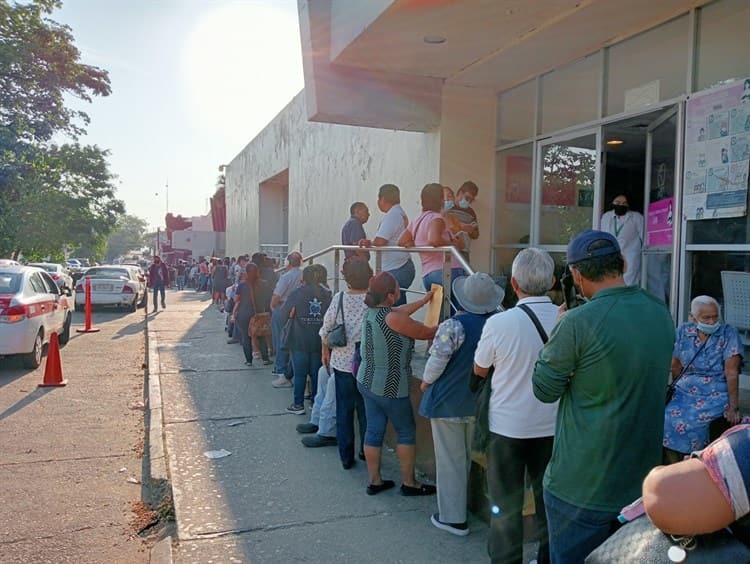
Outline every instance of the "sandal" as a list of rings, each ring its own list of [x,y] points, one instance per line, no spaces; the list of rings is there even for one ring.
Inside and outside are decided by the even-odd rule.
[[[401,488],[401,495],[409,497],[410,496],[421,496],[434,495],[437,490],[435,486],[426,484],[423,484],[418,487],[413,487],[402,484],[400,490]]]
[[[383,491],[385,491],[395,487],[395,482],[391,480],[383,480],[381,484],[369,484],[366,489],[367,495],[375,495]]]

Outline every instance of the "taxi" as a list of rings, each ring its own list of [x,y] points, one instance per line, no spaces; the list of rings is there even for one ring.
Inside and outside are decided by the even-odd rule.
[[[58,287],[46,271],[38,268],[16,265],[0,265],[0,356],[19,355],[27,368],[37,368],[41,363],[44,350],[53,332],[58,334],[60,344],[64,345],[69,341],[72,321],[73,299],[60,293]]]

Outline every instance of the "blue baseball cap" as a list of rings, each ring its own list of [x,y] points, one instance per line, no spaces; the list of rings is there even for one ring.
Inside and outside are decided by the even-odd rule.
[[[567,249],[567,264],[573,264],[593,258],[615,254],[620,254],[621,250],[617,240],[612,234],[603,231],[595,230],[586,230],[576,235],[569,243]]]

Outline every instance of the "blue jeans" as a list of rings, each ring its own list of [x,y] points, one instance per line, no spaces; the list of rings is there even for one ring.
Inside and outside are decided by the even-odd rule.
[[[394,276],[402,290],[408,289],[411,285],[415,277],[415,267],[412,260],[408,259],[406,263],[397,269],[389,271],[388,272]],[[402,305],[406,303],[406,293],[402,291],[399,300],[393,304],[394,307]]]
[[[289,362],[289,351],[281,348],[281,336],[282,330],[286,321],[281,314],[281,307],[279,305],[273,310],[271,319],[272,331],[272,340],[275,357],[274,373],[290,377],[288,368]]]
[[[546,512],[549,537],[550,560],[551,564],[572,564],[583,563],[585,558],[619,528],[617,517],[619,512],[608,512],[585,509],[565,502],[554,496],[545,489],[543,494]]]
[[[443,285],[443,271],[441,269],[429,273],[423,276],[423,282],[425,290],[429,291],[432,284]],[[457,277],[465,275],[463,268],[451,268],[451,289],[452,291],[452,285]],[[455,299],[455,297],[451,290],[451,303],[455,311],[459,309],[458,303]],[[449,317],[451,313],[441,312],[443,319]]]
[[[320,350],[312,352],[292,350],[291,355],[294,377],[294,387],[293,392],[295,405],[304,405],[304,395],[306,380],[309,375],[311,384],[311,394],[313,398],[317,395],[318,372],[322,364],[322,356]]]
[[[359,427],[360,445],[364,445],[364,432],[367,424],[363,399],[357,387],[356,379],[352,373],[334,369],[336,400],[336,434],[340,458],[343,464],[354,462],[355,445],[354,424],[354,414],[356,409]]]
[[[158,311],[158,303],[157,299],[160,294],[162,306],[165,307],[165,287],[163,282],[156,282],[153,287],[153,307],[154,311]]]
[[[177,289],[182,291],[185,287],[185,275],[178,275],[177,278]]]
[[[374,393],[358,383],[358,388],[364,399],[367,422],[364,444],[368,446],[382,447],[387,421],[390,420],[397,433],[397,445],[414,445],[416,436],[415,422],[411,403],[409,398],[385,398]]]

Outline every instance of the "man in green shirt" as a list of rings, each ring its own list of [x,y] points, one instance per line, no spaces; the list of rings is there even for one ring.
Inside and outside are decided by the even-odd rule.
[[[552,456],[544,477],[544,493],[550,540],[551,564],[580,562],[615,530],[620,509],[640,496],[642,482],[648,472],[661,461],[665,393],[674,341],[674,324],[664,304],[637,286],[626,286],[623,277],[626,265],[615,237],[602,231],[587,230],[575,236],[568,245],[567,260],[579,293],[589,302],[564,314],[541,353],[533,374],[534,395],[544,403],[560,400]]]

